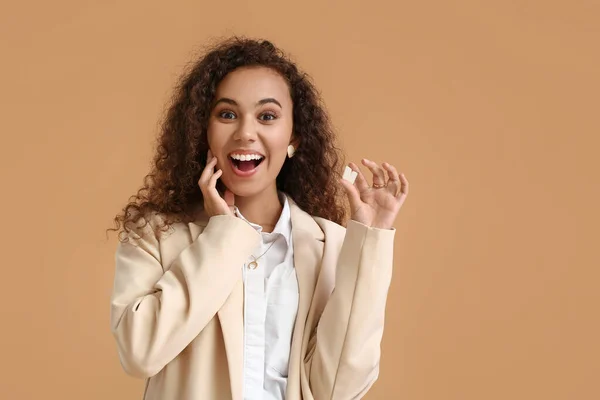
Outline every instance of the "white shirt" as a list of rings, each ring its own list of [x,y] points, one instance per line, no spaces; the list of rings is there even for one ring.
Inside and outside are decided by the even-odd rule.
[[[244,294],[244,347],[243,388],[245,400],[281,400],[285,399],[292,334],[297,312],[299,296],[297,278],[293,262],[293,250],[290,208],[286,196],[279,192],[279,197],[283,204],[282,213],[272,233],[262,233],[262,227],[246,220],[236,207],[235,212],[238,217],[246,221],[261,234],[262,241],[252,254],[258,258],[258,266],[254,270],[249,264],[255,259],[251,256],[243,266]]]

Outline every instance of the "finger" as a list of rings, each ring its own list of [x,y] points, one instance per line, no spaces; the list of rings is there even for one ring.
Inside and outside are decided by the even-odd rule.
[[[376,163],[372,161],[367,159],[363,159],[362,161],[365,166],[367,166],[372,173],[373,175],[373,184],[378,185],[384,185],[386,182],[384,170]]]
[[[222,174],[222,169],[218,169],[210,178],[207,187],[208,191],[212,194],[215,194],[219,198],[221,197],[216,188],[216,184],[217,180]]]
[[[387,162],[383,162],[385,163],[382,163],[382,167],[388,172],[389,182],[388,180],[388,185],[393,192],[394,192],[394,196],[396,196],[400,187],[400,180],[399,175],[395,167]]]
[[[409,189],[409,183],[404,174],[400,174],[400,179],[401,185],[400,192],[397,196],[401,197],[405,197],[408,195]]]
[[[217,161],[216,157],[214,157],[209,161],[208,161],[199,179],[199,183],[200,187],[204,190],[207,186],[209,180],[213,174],[214,170],[214,166],[215,166]]]
[[[388,172],[388,176],[390,181],[399,181],[399,175],[396,168],[392,165],[386,162],[384,162],[383,164],[382,162],[382,167]]]
[[[348,197],[351,209],[353,211],[359,208],[362,202],[360,196],[360,194],[356,186],[342,178],[340,181],[345,190]]]
[[[210,178],[214,172],[214,167],[213,162],[211,159],[206,165],[198,181],[198,184],[202,192],[205,193],[206,187],[207,189],[208,182]]]
[[[350,168],[357,173],[357,176],[354,184],[355,184],[359,191],[362,192],[368,189],[369,185],[362,172],[358,166],[354,163],[350,162],[349,165]]]

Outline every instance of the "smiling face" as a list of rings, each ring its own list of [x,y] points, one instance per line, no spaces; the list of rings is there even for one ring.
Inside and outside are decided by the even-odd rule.
[[[217,169],[224,170],[220,179],[227,188],[238,196],[249,197],[269,189],[276,190],[275,181],[287,156],[287,148],[291,141],[293,126],[293,107],[288,86],[284,78],[273,70],[263,67],[244,67],[235,70],[227,75],[218,85],[208,127],[208,143],[213,155],[218,159]]]

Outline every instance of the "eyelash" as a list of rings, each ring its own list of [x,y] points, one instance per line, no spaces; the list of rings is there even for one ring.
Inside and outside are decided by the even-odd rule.
[[[273,112],[268,111],[263,113],[258,117],[263,121],[272,121],[277,119],[278,115],[277,114]],[[233,118],[226,118],[225,115],[228,114],[232,114],[235,116],[235,112],[228,110],[223,110],[218,113],[218,117],[225,119],[235,119]],[[267,119],[262,119],[263,116],[268,116],[273,118]]]
[[[231,118],[227,118],[223,115],[227,114],[231,114],[235,115],[232,111],[226,110],[222,110],[224,111],[220,111],[218,114],[219,117],[225,119],[233,119]]]
[[[272,121],[276,119],[277,119],[277,115],[275,113],[271,112],[266,112],[260,115],[262,116],[260,117],[265,116],[269,116],[273,118],[271,119],[267,119],[263,121]]]

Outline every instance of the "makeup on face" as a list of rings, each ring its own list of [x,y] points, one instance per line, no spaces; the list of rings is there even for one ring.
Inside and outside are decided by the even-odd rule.
[[[287,148],[292,137],[293,121],[293,107],[287,83],[283,77],[271,69],[262,67],[244,68],[229,73],[220,83],[215,94],[215,101],[212,107],[208,130],[208,140],[212,151],[218,158],[218,168],[222,169],[223,173],[219,180],[237,195],[248,196],[262,191],[267,187],[276,185],[275,181],[287,156]]]

